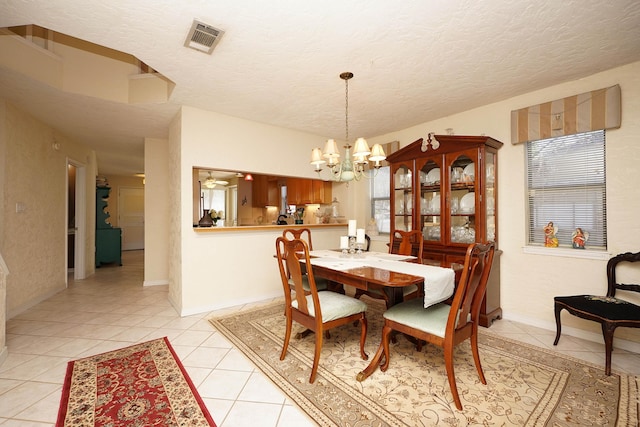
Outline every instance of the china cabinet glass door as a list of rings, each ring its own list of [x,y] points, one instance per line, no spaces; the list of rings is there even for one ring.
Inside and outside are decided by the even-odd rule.
[[[412,231],[412,218],[414,206],[413,179],[412,169],[411,165],[401,164],[396,167],[393,176],[393,186],[394,190],[393,194],[394,212],[394,230]]]
[[[424,240],[434,242],[440,242],[442,239],[442,202],[441,198],[442,188],[442,174],[441,165],[435,162],[437,159],[430,159],[418,163],[420,189],[417,200],[419,211],[416,212],[417,222],[423,233]]]
[[[478,165],[477,166],[475,151],[469,152],[455,153],[447,157],[450,175],[448,180],[449,188],[449,200],[448,207],[450,216],[449,229],[449,239],[451,243],[468,244],[476,241],[476,232],[478,228],[476,212],[479,207],[478,198],[476,192],[476,181]]]
[[[496,178],[495,180],[496,168],[496,154],[487,151],[485,159],[485,174],[486,178],[485,180],[486,202],[486,239],[489,241],[496,241],[496,201],[495,186]]]

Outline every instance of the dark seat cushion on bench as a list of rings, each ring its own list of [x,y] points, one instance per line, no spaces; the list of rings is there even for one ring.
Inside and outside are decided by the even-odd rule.
[[[582,312],[590,317],[594,315],[612,321],[620,321],[624,320],[640,322],[640,306],[624,300],[613,297],[600,296],[594,295],[574,295],[572,296],[560,296],[554,297],[555,301],[573,309]]]

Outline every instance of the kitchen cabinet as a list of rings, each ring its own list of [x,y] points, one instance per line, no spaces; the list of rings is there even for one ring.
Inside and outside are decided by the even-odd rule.
[[[96,222],[95,251],[95,266],[99,268],[102,264],[115,263],[122,266],[121,257],[122,233],[121,228],[114,227],[106,221],[111,216],[105,210],[108,204],[106,199],[108,198],[111,189],[108,187],[97,187],[96,192]]]
[[[288,203],[292,205],[321,204],[330,204],[332,200],[332,191],[331,182],[327,182],[320,180],[316,180],[300,178],[287,178],[287,193]]]
[[[254,177],[252,185],[252,201],[254,207],[275,206],[279,206],[279,188],[277,178],[265,175],[258,175],[254,174],[253,177]]]
[[[332,183],[328,181],[316,180],[312,180],[312,203],[323,204],[330,204],[332,201]]]
[[[424,242],[424,259],[463,263],[466,250],[470,243],[492,241],[498,242],[497,223],[497,153],[503,143],[487,136],[433,135],[439,146],[434,150],[432,143],[427,144],[421,139],[388,156],[387,160],[391,166],[391,203],[392,209],[391,230],[422,230]],[[501,317],[499,302],[499,251],[497,251],[480,319],[482,326],[489,326],[494,319]]]

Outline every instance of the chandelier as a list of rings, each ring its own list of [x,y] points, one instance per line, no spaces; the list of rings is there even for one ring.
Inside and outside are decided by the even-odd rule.
[[[324,149],[316,148],[312,149],[311,158],[310,163],[315,166],[315,170],[319,175],[322,170],[322,165],[326,163],[330,169],[331,177],[334,181],[341,181],[348,182],[354,180],[358,181],[363,177],[370,178],[365,172],[365,167],[370,162],[374,162],[373,168],[377,171],[380,167],[380,161],[387,159],[381,144],[375,144],[370,151],[367,141],[361,137],[357,139],[352,154],[349,139],[348,108],[348,80],[355,76],[350,72],[342,72],[339,77],[345,81],[345,154],[344,159],[340,162],[340,154],[335,140],[331,139],[327,140]]]

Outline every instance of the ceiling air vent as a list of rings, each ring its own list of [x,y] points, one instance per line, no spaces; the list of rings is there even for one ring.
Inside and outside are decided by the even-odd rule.
[[[194,20],[185,42],[184,46],[210,54],[218,43],[224,32],[224,31],[198,21]]]

